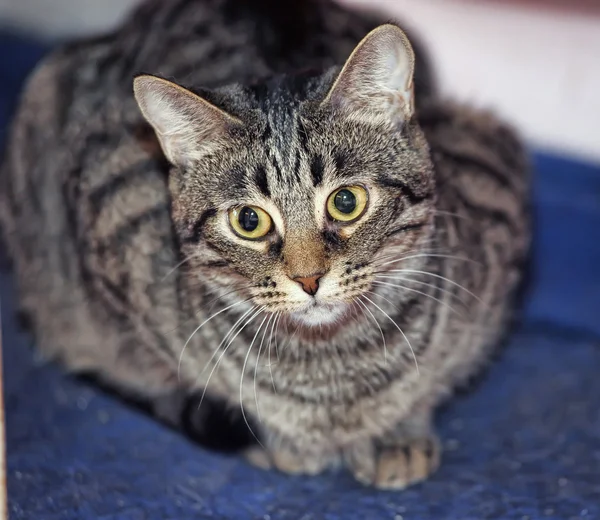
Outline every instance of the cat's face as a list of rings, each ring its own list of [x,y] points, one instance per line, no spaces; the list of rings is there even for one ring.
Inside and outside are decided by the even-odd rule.
[[[171,179],[174,219],[192,273],[246,298],[265,311],[284,314],[304,325],[322,325],[342,321],[360,298],[369,294],[373,277],[385,267],[385,262],[422,246],[430,232],[433,186],[431,166],[424,137],[412,117],[412,56],[402,33],[394,26],[384,26],[370,35],[359,46],[333,84],[329,76],[307,79],[301,86],[282,79],[253,89],[232,89],[223,96],[227,114],[185,90],[155,78],[143,77],[145,91],[136,90],[143,112],[155,129],[168,158],[179,167]]]

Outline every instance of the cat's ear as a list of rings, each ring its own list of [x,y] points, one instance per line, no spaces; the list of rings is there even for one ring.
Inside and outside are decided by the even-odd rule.
[[[141,75],[134,79],[134,94],[139,107],[144,117],[154,129],[166,157],[172,164],[183,165],[200,158],[214,149],[227,138],[227,130],[233,125],[241,125],[240,121],[221,110],[190,91],[164,79],[148,75]]]
[[[328,104],[335,110],[351,118],[375,123],[385,120],[401,123],[409,119],[413,115],[414,107],[413,77],[414,73],[414,54],[411,44],[403,31],[395,25],[387,24],[374,29],[360,42],[346,62],[323,103]]]

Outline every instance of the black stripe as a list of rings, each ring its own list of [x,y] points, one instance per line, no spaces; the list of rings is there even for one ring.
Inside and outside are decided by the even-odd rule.
[[[327,229],[322,232],[322,236],[325,243],[326,247],[329,251],[334,250],[340,250],[344,246],[345,242],[337,231]]]
[[[283,249],[283,242],[280,238],[277,242],[272,243],[269,247],[268,253],[271,258],[277,259],[281,258],[282,253]]]
[[[164,217],[169,213],[169,205],[164,203],[157,205],[138,215],[128,220],[117,228],[110,236],[103,240],[100,246],[106,246],[107,244],[114,243],[120,244],[139,232],[140,228],[146,224]]]
[[[205,240],[203,245],[207,248],[212,250],[217,253],[221,255],[225,255],[226,251],[221,248],[216,244],[215,243],[208,240]]]
[[[202,235],[203,229],[206,223],[209,219],[213,217],[217,214],[217,210],[214,208],[209,208],[203,212],[199,219],[195,222],[189,234],[183,237],[183,243],[189,243],[196,244],[202,239]]]
[[[171,29],[173,25],[177,24],[177,22],[183,19],[185,14],[185,11],[193,6],[194,2],[181,1],[177,2],[172,2],[170,7],[168,3],[158,5],[164,5],[165,10],[159,24],[167,31]],[[154,18],[157,18],[156,13],[154,13]]]
[[[90,166],[95,168],[99,159],[99,155],[106,150],[112,149],[116,149],[122,139],[121,134],[111,134],[103,130],[87,134],[82,145],[79,149],[74,164],[81,165],[82,170],[87,170]]]
[[[440,146],[438,149],[445,157],[441,160],[448,159],[455,162],[459,168],[467,168],[470,166],[482,170],[496,181],[502,187],[508,189],[512,189],[512,183],[511,172],[507,171],[502,165],[486,158],[478,153],[469,153],[461,150],[453,149],[447,146]]]
[[[139,314],[139,310],[132,305],[127,295],[129,283],[129,279],[128,275],[122,276],[118,285],[104,275],[94,272],[88,281],[92,284],[95,295],[93,299],[102,303],[102,307],[110,314],[112,318],[119,322],[121,327],[125,329],[133,328],[131,317]],[[158,346],[169,358],[173,358],[173,354],[166,339],[158,332],[154,328],[145,314],[141,314],[141,318],[144,324],[152,335]]]
[[[348,151],[344,150],[338,150],[334,156],[334,160],[337,171],[341,173],[344,171],[349,161],[349,155]]]
[[[271,137],[272,133],[272,132],[271,128],[268,122],[265,125],[265,126],[264,130],[261,136],[261,140],[264,145]]]
[[[257,166],[255,173],[255,181],[261,193],[267,197],[270,197],[270,193],[266,171],[263,166]]]
[[[472,202],[461,193],[456,190],[454,196],[459,200],[462,205],[469,213],[474,214],[478,217],[486,218],[495,223],[499,223],[509,228],[512,232],[516,232],[515,225],[510,219],[508,214],[498,209],[485,206],[478,205]]]
[[[300,174],[301,162],[301,158],[300,151],[296,150],[295,158],[295,162],[294,166],[293,171],[294,180],[298,183],[299,183],[301,178]]]
[[[147,159],[137,163],[118,175],[112,178],[107,182],[91,190],[88,196],[92,214],[95,218],[99,214],[103,206],[107,203],[106,199],[110,198],[123,189],[134,184],[139,181],[145,181],[156,175],[158,166],[156,160],[152,159]]]
[[[433,191],[427,191],[423,193],[418,193],[405,183],[399,179],[381,175],[378,179],[378,181],[382,186],[401,190],[402,192],[412,204],[417,204],[433,197]]]
[[[394,228],[387,232],[385,236],[388,238],[395,235],[419,229],[421,229],[427,225],[427,222],[422,222],[418,223],[406,224],[396,228]]]
[[[313,180],[313,186],[316,187],[322,183],[324,170],[324,164],[323,157],[317,154],[313,158],[311,162],[311,172]]]
[[[222,268],[227,267],[229,266],[229,262],[224,260],[219,260],[215,261],[210,261],[200,265],[200,267],[209,268]]]
[[[283,175],[280,167],[275,157],[271,156],[270,158],[273,166],[276,172],[277,178],[279,182],[283,182]]]
[[[299,118],[298,120],[298,133],[299,143],[301,147],[304,151],[308,153],[309,152],[308,145],[308,136],[303,124],[301,120]]]

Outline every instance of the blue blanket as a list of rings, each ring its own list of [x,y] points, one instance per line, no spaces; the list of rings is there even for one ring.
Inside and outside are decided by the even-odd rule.
[[[92,387],[63,375],[59,368],[40,362],[32,351],[30,338],[20,332],[14,321],[14,296],[9,274],[0,276],[2,305],[5,402],[7,422],[7,465],[10,518],[43,520],[158,519],[302,519],[479,520],[486,519],[545,520],[600,519],[600,310],[600,169],[538,153],[535,189],[537,230],[533,288],[526,305],[525,317],[501,357],[474,391],[461,394],[439,414],[439,427],[444,439],[445,453],[442,469],[427,482],[402,492],[380,492],[362,487],[343,471],[312,478],[299,478],[254,469],[238,458],[209,452]],[[43,52],[39,46],[0,35],[0,130],[4,128],[23,77]]]

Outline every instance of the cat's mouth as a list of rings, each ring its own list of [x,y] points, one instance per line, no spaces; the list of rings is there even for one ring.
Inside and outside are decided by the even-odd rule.
[[[343,322],[349,317],[351,306],[345,303],[340,303],[332,304],[319,302],[314,300],[303,309],[290,314],[291,320],[301,325],[312,327],[316,327],[329,326]]]
[[[290,330],[294,330],[294,335],[307,341],[323,341],[334,336],[345,327],[348,322],[353,318],[353,305],[345,303],[340,303],[332,304],[317,302],[312,302],[310,305],[303,309],[289,314],[287,318],[290,322]]]

